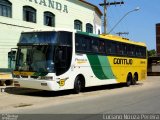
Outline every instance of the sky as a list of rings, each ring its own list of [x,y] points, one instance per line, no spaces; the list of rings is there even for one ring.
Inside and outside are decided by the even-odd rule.
[[[159,23],[160,23],[160,0],[123,0],[124,1],[124,4],[115,6],[114,5],[110,6],[108,6],[107,11],[107,31],[109,32],[118,21],[124,16],[125,16],[123,20],[119,23],[111,33],[111,34],[115,34],[118,32],[129,32],[129,34],[128,35],[124,35],[122,36],[130,39],[134,41],[141,42],[145,42],[147,46],[148,50],[156,49],[156,24]],[[104,0],[85,0],[87,1],[98,6],[103,13],[103,7],[99,6],[99,3],[103,3]],[[130,12],[127,16],[126,13],[133,10],[138,7],[140,8],[140,10],[132,12]],[[111,2],[118,1],[116,2],[122,1],[122,0],[107,0],[107,2]]]

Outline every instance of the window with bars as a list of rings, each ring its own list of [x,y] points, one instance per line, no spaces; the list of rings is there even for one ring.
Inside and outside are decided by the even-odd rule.
[[[11,19],[12,15],[12,3],[7,0],[0,0],[0,16],[10,17]]]
[[[23,6],[23,19],[24,21],[36,23],[36,9],[32,8],[34,7],[27,6]]]
[[[44,25],[49,26],[55,27],[55,15],[53,13],[49,12],[44,12]]]
[[[82,31],[82,22],[79,20],[75,20],[74,23],[74,29],[81,31]]]
[[[87,23],[86,26],[86,32],[91,33],[93,33],[93,25],[89,23]]]

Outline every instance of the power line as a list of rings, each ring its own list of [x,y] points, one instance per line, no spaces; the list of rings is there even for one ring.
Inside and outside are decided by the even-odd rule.
[[[130,33],[128,32],[119,32],[115,34],[118,34],[119,36],[124,35],[128,35]]]

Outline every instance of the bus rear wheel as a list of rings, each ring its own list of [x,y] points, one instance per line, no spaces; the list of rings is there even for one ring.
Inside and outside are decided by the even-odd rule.
[[[136,84],[138,80],[138,75],[136,74],[135,73],[132,81],[132,85],[136,85]]]
[[[132,75],[130,74],[128,74],[126,82],[126,86],[129,87],[132,83]]]

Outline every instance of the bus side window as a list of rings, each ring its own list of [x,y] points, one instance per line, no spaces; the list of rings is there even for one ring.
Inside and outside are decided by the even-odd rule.
[[[144,58],[146,57],[146,48],[142,47],[139,47],[139,57]]]
[[[82,45],[81,47],[82,43],[81,45],[82,39],[80,38],[76,38],[76,43],[75,44],[76,46],[75,47],[76,51],[81,51],[82,49]]]
[[[129,54],[130,56],[134,56],[134,46],[132,45],[130,45],[130,49]]]
[[[140,53],[141,55],[139,47],[136,47],[136,57],[140,57],[141,56]]]
[[[94,53],[98,53],[99,50],[98,45],[98,41],[96,39],[92,39],[91,42],[92,52]]]
[[[134,46],[132,46],[132,54],[133,52],[132,56],[135,56],[136,47]]]
[[[83,42],[83,38],[84,40],[83,36],[82,36],[78,34],[76,34],[75,42],[75,46],[76,52],[83,52],[83,47],[85,46]],[[83,44],[82,45],[82,43],[83,43]]]
[[[106,46],[105,44],[106,48],[106,52],[107,54],[111,54],[111,48],[112,50],[111,43],[110,41],[106,41]]]
[[[76,34],[76,39],[75,37],[76,40],[75,45],[76,49],[75,47],[76,51],[77,52],[84,52],[82,53],[91,52],[92,51],[90,47],[91,45],[91,38],[83,35]]]
[[[82,39],[82,44],[81,42],[82,46],[82,51],[85,51],[83,52],[87,51],[87,47],[89,47],[87,45],[88,39],[84,37]]]
[[[104,54],[105,52],[105,42],[101,40],[99,40],[99,53],[100,53]]]
[[[117,44],[113,42],[111,44],[111,54],[116,54],[116,48]]]
[[[130,45],[128,45],[127,48],[127,53],[129,56],[133,56],[133,47]]]
[[[146,58],[146,48],[142,48],[142,57],[145,58]]]
[[[116,48],[116,53],[119,55],[121,55],[121,50],[120,43],[117,43]]]
[[[122,51],[122,55],[126,55],[127,49],[126,45],[124,44],[121,45]]]

